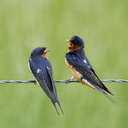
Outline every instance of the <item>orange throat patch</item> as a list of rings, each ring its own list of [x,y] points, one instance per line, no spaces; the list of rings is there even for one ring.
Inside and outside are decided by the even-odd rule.
[[[47,58],[46,53],[47,55],[47,50],[45,50],[41,56],[45,58]]]
[[[70,50],[71,52],[79,50],[81,47],[79,46],[74,45],[72,42],[69,42],[68,45],[69,52]]]

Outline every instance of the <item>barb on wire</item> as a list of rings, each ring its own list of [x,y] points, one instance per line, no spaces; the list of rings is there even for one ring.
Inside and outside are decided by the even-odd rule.
[[[20,80],[2,80],[4,81],[0,81],[0,84],[4,84],[13,83],[25,83],[23,84],[32,83],[36,83],[36,80],[22,80],[24,81]],[[128,82],[128,80],[119,79],[117,80],[109,79],[105,79],[101,81],[104,82],[109,82],[110,83],[115,82],[120,83],[124,82],[124,83]],[[57,80],[54,82],[59,83],[67,83],[67,80]],[[76,80],[72,80],[68,81],[68,83],[70,83],[79,82]]]

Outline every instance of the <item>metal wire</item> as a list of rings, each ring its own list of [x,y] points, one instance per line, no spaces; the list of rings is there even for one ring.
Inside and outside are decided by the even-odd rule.
[[[1,82],[0,80],[0,84],[4,84],[13,83],[25,83],[23,84],[32,83],[36,83],[36,80],[22,80],[24,81],[20,80],[2,80]],[[115,82],[118,83],[123,83],[121,82],[125,83],[128,82],[128,80],[119,79],[117,80],[109,79],[105,79],[103,80],[102,81],[102,82],[106,82],[111,83]],[[54,82],[59,83],[67,83],[67,80],[57,80]],[[68,82],[68,83],[79,82],[75,80],[71,80],[69,81]]]

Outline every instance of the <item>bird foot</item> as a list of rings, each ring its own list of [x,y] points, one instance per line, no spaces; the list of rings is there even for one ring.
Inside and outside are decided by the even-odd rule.
[[[64,81],[66,82],[64,83],[69,84],[71,80],[71,79],[69,79]]]
[[[66,80],[65,81],[66,84],[70,83],[73,79],[74,81],[74,79],[73,75],[70,79]]]

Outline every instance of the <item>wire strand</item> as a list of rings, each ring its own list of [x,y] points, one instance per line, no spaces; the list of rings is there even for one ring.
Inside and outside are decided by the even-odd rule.
[[[37,80],[22,80],[24,81],[20,80],[2,80],[1,82],[0,80],[0,84],[4,84],[13,83],[25,83],[23,84],[34,83],[35,85],[36,81]],[[119,79],[117,80],[109,79],[105,79],[103,80],[102,81],[102,82],[106,82],[111,83],[115,82],[118,83],[127,83],[128,81],[128,80]],[[67,80],[55,80],[56,83],[67,83]],[[72,83],[76,82],[76,83],[79,81],[75,80],[72,80],[68,81],[68,83]]]

